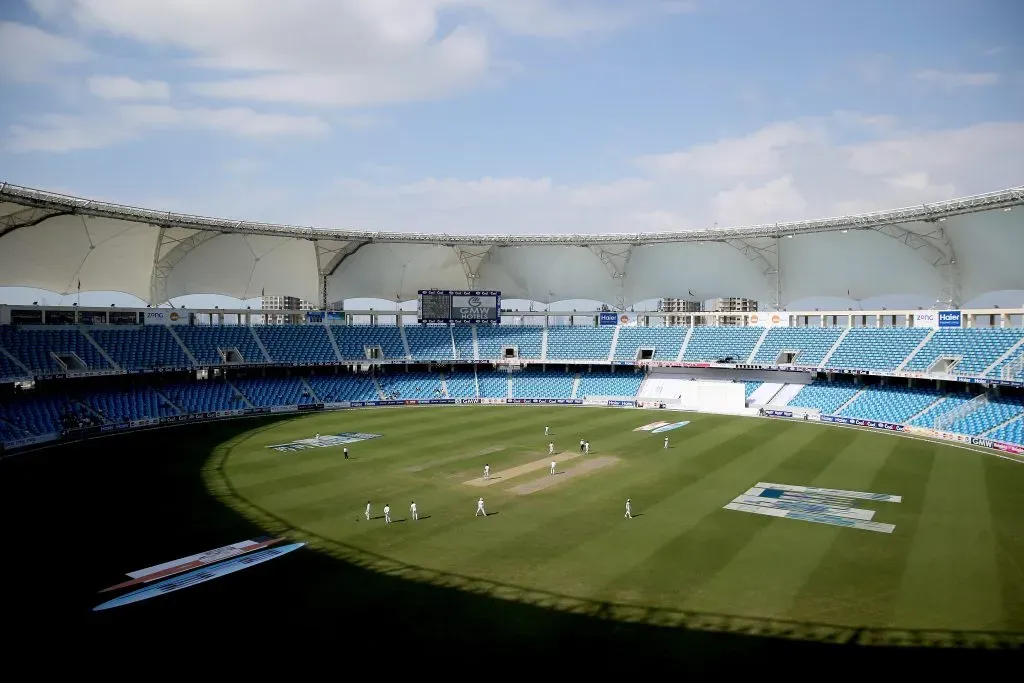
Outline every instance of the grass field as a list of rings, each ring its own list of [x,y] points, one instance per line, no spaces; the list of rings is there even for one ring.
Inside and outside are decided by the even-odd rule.
[[[0,517],[6,545],[0,568],[0,602],[5,624],[5,661],[81,669],[82,662],[143,659],[143,663],[248,659],[266,673],[273,662],[402,668],[437,661],[452,662],[458,671],[491,672],[506,664],[572,663],[573,671],[634,669],[636,664],[721,673],[739,657],[878,672],[899,665],[949,674],[951,665],[991,666],[1019,654],[1024,628],[1024,466],[985,454],[884,434],[803,423],[611,409],[479,407],[360,410],[190,425],[82,442],[0,461]],[[307,548],[245,571],[126,607],[94,613],[91,609],[111,595],[97,591],[125,580],[125,573],[269,532],[308,542]],[[900,494],[902,503],[861,503],[877,510],[876,520],[896,524],[891,535],[729,511],[721,507],[759,481]],[[382,436],[350,445],[352,460],[343,460],[340,447],[281,453],[265,447],[297,439],[357,430]],[[562,461],[560,472],[607,459],[608,464],[578,476],[547,474],[547,423],[559,451],[576,451],[580,437],[591,440],[592,454]],[[662,436],[632,431],[648,421],[690,419],[692,424],[670,433],[672,449],[662,450]],[[390,502],[396,524],[359,520],[368,497],[376,515]],[[494,484],[472,487],[485,462],[491,464]],[[402,521],[413,498],[420,506],[420,521]],[[483,495],[490,516],[474,519],[475,499]],[[509,478],[508,470],[539,460],[540,467]],[[622,519],[626,496],[634,500],[634,520]],[[532,493],[533,482],[560,481]]]
[[[502,586],[510,598],[538,590],[571,607],[580,601],[600,603],[628,617],[631,608],[655,608],[717,618],[728,616],[794,622],[812,629],[827,625],[873,630],[907,629],[943,632],[1024,632],[1024,465],[941,444],[817,424],[609,409],[480,406],[325,413],[261,427],[223,444],[211,485],[246,517],[333,554],[396,571],[403,565],[430,573],[431,580],[480,579]],[[725,510],[722,506],[760,481],[900,495],[902,503],[863,502],[860,506],[877,510],[875,520],[896,525],[893,533],[885,534]],[[349,445],[353,459],[343,461],[340,446],[282,453],[266,447],[311,436],[364,431],[381,437]],[[653,420],[691,419],[690,425],[664,435],[633,431]],[[560,474],[549,476],[545,424],[552,430]],[[474,517],[476,497],[483,495],[490,517]],[[632,498],[635,519],[623,519],[625,498]],[[578,457],[579,439],[591,441],[590,456]],[[411,500],[419,504],[420,521],[408,520]],[[368,498],[376,518],[368,522],[361,515]],[[393,524],[383,524],[383,504],[391,504]],[[491,482],[477,482],[486,463],[491,466]]]

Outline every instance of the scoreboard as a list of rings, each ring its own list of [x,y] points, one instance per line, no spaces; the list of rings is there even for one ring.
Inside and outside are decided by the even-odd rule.
[[[418,322],[425,323],[435,322],[452,323],[500,323],[500,313],[501,293],[496,291],[444,290],[419,290],[418,315]]]

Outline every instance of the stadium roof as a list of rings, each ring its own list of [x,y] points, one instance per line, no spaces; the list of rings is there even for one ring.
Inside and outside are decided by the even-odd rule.
[[[65,294],[81,291],[120,291],[156,305],[187,294],[222,294],[248,300],[268,291],[323,302],[365,297],[397,301],[414,300],[419,289],[496,289],[508,298],[547,302],[589,298],[622,307],[661,296],[704,299],[720,296],[744,296],[778,306],[816,295],[860,299],[893,294],[931,295],[955,305],[993,291],[1024,289],[1024,187],[902,209],[828,219],[671,233],[466,235],[378,232],[277,225],[176,214],[67,196],[0,183],[0,286],[34,287]]]

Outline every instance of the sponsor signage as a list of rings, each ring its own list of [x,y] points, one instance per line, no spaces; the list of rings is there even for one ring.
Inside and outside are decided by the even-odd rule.
[[[687,426],[691,421],[682,421],[664,425],[651,430],[651,434],[657,434],[674,430]]]
[[[560,405],[583,405],[583,399],[541,399],[537,398],[533,399],[521,399],[509,398],[504,401],[509,404],[537,404]]]
[[[764,409],[764,415],[774,417],[791,418],[795,415],[790,411],[784,411],[772,409]]]
[[[938,314],[938,328],[959,328],[962,324],[962,312],[957,310],[958,311],[940,311]]]
[[[618,324],[618,314],[614,312],[601,312],[599,315],[599,326],[614,326]]]
[[[131,580],[103,589],[101,593],[116,590],[143,583],[148,583],[194,569],[277,544],[284,539],[266,536],[244,541],[204,552],[128,573],[126,574]]]
[[[635,407],[636,403],[635,401],[617,400],[608,400],[607,403],[608,406],[621,407]]]
[[[157,309],[155,310],[146,310],[144,313],[144,324],[151,325],[188,325],[190,316],[188,311],[180,309]]]
[[[253,565],[262,563],[303,547],[305,543],[296,543],[283,546],[268,548],[210,566],[197,569],[157,582],[104,603],[94,608],[93,611],[99,611],[137,602],[182,589],[239,571]]]
[[[897,424],[867,420],[828,415],[820,415],[820,421],[825,422],[855,426],[859,426],[890,431],[896,431],[901,432],[905,431],[905,426],[901,424]]]
[[[632,430],[635,432],[648,432],[669,424],[668,422],[662,421],[650,423],[641,426]]]
[[[938,311],[931,310],[927,311],[920,311],[913,314],[913,327],[930,328],[936,328],[939,326],[938,321]]]
[[[1008,443],[996,441],[979,437],[972,437],[970,444],[1014,454],[1024,454],[1024,446]]]
[[[766,327],[789,327],[789,319],[788,314],[775,312],[765,312],[763,313],[752,313],[749,318],[749,323],[751,326]]]
[[[381,434],[374,434],[350,432],[332,435],[325,435],[299,440],[284,444],[271,445],[266,447],[281,452],[294,452],[311,449],[332,447],[349,444],[381,437]]]

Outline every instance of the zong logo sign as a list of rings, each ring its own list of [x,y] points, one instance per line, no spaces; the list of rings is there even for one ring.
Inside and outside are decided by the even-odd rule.
[[[961,327],[962,315],[960,311],[940,311],[938,315],[938,323],[939,327]]]

